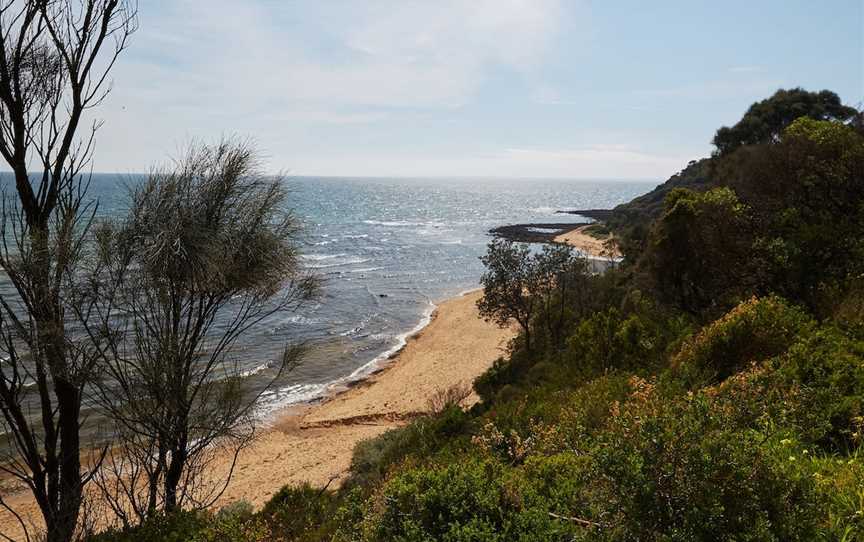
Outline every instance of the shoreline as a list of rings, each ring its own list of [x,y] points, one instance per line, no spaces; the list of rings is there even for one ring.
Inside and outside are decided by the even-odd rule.
[[[405,424],[429,412],[428,403],[436,392],[457,385],[469,385],[500,356],[515,333],[512,329],[502,329],[479,318],[475,303],[483,291],[476,289],[442,301],[429,316],[429,322],[417,331],[406,336],[404,345],[382,361],[379,367],[364,378],[355,380],[345,387],[312,404],[293,405],[282,411],[241,455],[238,466],[226,491],[216,504],[217,508],[238,500],[246,500],[257,508],[265,503],[273,493],[288,483],[338,487],[346,478],[355,444]],[[466,400],[467,404],[479,400],[473,392]]]
[[[313,402],[287,405],[273,412],[253,440],[240,454],[229,485],[213,509],[244,499],[258,509],[283,485],[309,483],[314,486],[337,487],[346,479],[355,444],[403,425],[429,412],[429,401],[439,392],[455,386],[471,386],[474,380],[504,353],[507,343],[516,334],[512,328],[502,329],[479,318],[475,303],[483,291],[475,289],[444,300],[428,316],[428,323],[422,326],[426,317],[404,339],[404,344],[379,362],[379,366],[363,377],[334,388],[332,393]],[[30,518],[40,518],[30,492],[19,490],[2,496],[5,501]],[[19,537],[17,524],[6,510],[0,512],[0,532]],[[227,473],[231,460],[226,453],[213,465],[215,473]],[[473,390],[463,403],[467,405],[478,400]]]
[[[553,243],[566,244],[571,246],[582,252],[589,258],[603,259],[607,259],[615,261],[620,260],[623,256],[613,236],[606,239],[601,239],[590,234],[586,230],[596,224],[587,224],[576,227],[569,231],[556,235],[552,241]]]

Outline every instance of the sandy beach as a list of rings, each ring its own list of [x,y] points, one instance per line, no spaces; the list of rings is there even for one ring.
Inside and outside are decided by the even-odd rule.
[[[257,437],[241,454],[230,484],[216,506],[221,506],[244,499],[258,508],[284,485],[308,482],[313,485],[336,487],[346,477],[354,447],[357,443],[399,426],[428,411],[430,399],[439,391],[458,385],[468,386],[502,354],[515,332],[511,329],[501,329],[480,319],[475,304],[482,293],[478,290],[441,302],[428,326],[407,341],[406,346],[378,373],[321,403],[287,411]],[[36,518],[38,513],[28,491],[5,488],[2,499],[25,515]],[[17,524],[5,510],[0,515],[0,532],[14,538],[20,533]],[[466,398],[466,403],[478,400],[473,395]]]
[[[611,246],[607,246],[606,241],[593,236],[584,231],[592,225],[583,225],[554,238],[554,242],[570,245],[590,256],[601,257],[621,258],[622,254],[613,239]]]

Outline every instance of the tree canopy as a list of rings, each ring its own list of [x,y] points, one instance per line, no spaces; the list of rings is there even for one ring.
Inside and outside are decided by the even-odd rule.
[[[781,89],[769,98],[752,104],[740,121],[731,127],[724,126],[717,130],[712,142],[717,148],[717,155],[725,155],[744,145],[756,144],[776,140],[787,126],[800,117],[808,117],[815,120],[846,120],[854,117],[857,112],[854,108],[844,105],[834,92],[827,90],[811,92],[800,88]]]

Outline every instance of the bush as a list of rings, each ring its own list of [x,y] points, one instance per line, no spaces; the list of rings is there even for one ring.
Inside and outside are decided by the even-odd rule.
[[[360,442],[356,446],[352,457],[350,478],[346,482],[346,487],[367,486],[385,477],[391,467],[403,461],[410,456],[426,457],[446,447],[457,446],[461,435],[467,443],[467,431],[469,416],[456,405],[451,405],[437,415],[421,418],[403,427],[392,429],[375,438]]]
[[[322,539],[322,531],[337,509],[338,501],[334,493],[324,488],[314,488],[307,484],[297,486],[286,486],[279,490],[265,505],[258,516],[259,522],[266,524],[267,530],[275,539],[297,541],[316,541]]]
[[[682,319],[670,318],[644,303],[639,303],[631,312],[626,314],[613,307],[595,313],[577,325],[568,340],[568,347],[565,357],[566,363],[587,379],[611,370],[637,371],[645,373],[653,371],[666,364],[668,357],[667,349],[686,328]]]
[[[779,375],[787,387],[797,387],[801,389],[802,398],[800,408],[810,416],[808,427],[823,429],[814,435],[814,440],[830,451],[848,451],[856,446],[857,421],[864,413],[864,341],[851,338],[835,328],[825,327],[802,336],[801,340],[775,361]]]
[[[652,384],[643,381],[631,399],[618,408],[607,429],[598,435],[590,454],[594,463],[590,485],[597,493],[598,503],[607,503],[603,516],[609,525],[606,540],[813,540],[822,514],[810,479],[799,477],[787,471],[782,461],[775,461],[766,445],[766,437],[757,431],[738,429],[728,423],[726,412],[716,408],[709,395],[702,393],[677,400],[659,397]]]
[[[159,515],[149,519],[139,526],[124,530],[112,529],[100,534],[88,538],[88,542],[186,542],[191,540],[201,531],[213,522],[213,516],[207,512],[187,511],[180,511],[167,516]]]
[[[444,466],[417,467],[405,470],[387,482],[379,492],[367,501],[362,540],[375,541],[421,541],[446,540],[455,542],[470,541],[528,541],[561,540],[576,529],[573,525],[558,521],[549,515],[546,501],[534,491],[529,482],[514,471],[491,459],[471,458]]]
[[[672,361],[672,367],[677,375],[691,388],[723,380],[731,375],[748,367],[751,363],[763,361],[786,351],[795,341],[798,334],[813,324],[810,318],[801,310],[790,305],[780,298],[774,296],[760,299],[754,297],[740,304],[721,318],[702,329],[697,335],[686,342]]]

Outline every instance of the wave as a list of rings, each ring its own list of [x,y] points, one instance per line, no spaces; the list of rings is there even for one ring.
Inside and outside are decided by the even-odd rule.
[[[269,361],[264,363],[250,369],[241,372],[240,375],[241,378],[245,378],[253,376],[265,370],[270,368],[272,366],[272,362]]]
[[[385,269],[383,266],[381,267],[375,267],[361,268],[349,270],[348,272],[353,273],[363,273],[381,270]]]
[[[401,221],[388,221],[368,220],[364,220],[363,223],[370,225],[375,225],[389,227],[402,227],[421,226],[425,224],[421,222]]]
[[[531,213],[544,214],[555,214],[560,209],[546,206],[542,206],[540,207],[536,207],[531,209]]]
[[[396,341],[394,345],[365,364],[362,365],[356,369],[344,379],[344,383],[348,383],[363,379],[373,373],[380,367],[382,363],[389,360],[405,347],[408,339],[423,330],[431,321],[436,305],[430,301],[428,307],[423,313],[420,320],[416,326],[410,330],[395,337]]]
[[[302,254],[300,257],[303,259],[314,261],[320,261],[332,259],[346,256],[346,253],[339,253],[337,254]]]
[[[341,261],[327,264],[309,265],[305,267],[312,269],[323,269],[342,266],[347,265],[357,264],[369,262],[371,259],[367,258],[351,257]]]
[[[255,417],[266,422],[272,422],[275,414],[286,407],[299,404],[312,402],[327,396],[331,387],[332,383],[320,383],[316,384],[294,384],[285,387],[264,392],[259,398],[255,408]]]
[[[368,220],[364,220],[363,223],[370,225],[389,227],[425,227],[440,228],[448,225],[448,222],[436,221],[390,221]]]

